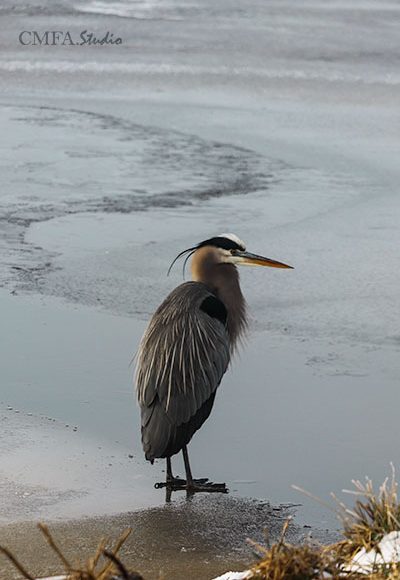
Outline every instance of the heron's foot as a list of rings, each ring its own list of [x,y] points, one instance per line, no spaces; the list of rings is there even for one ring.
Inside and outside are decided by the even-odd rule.
[[[182,479],[179,477],[167,477],[167,481],[165,483],[165,487],[169,487],[173,488],[182,489],[186,484],[186,479]]]
[[[228,489],[225,483],[220,483],[208,482],[208,480],[203,483],[198,483],[203,480],[193,480],[193,482],[187,484],[186,489],[188,494],[192,494],[201,492],[210,493],[228,493]]]
[[[157,489],[162,489],[164,486],[173,491],[178,491],[181,489],[188,489],[188,484],[186,480],[179,477],[171,477],[164,481],[160,481],[159,483],[155,483],[154,486]],[[207,477],[204,477],[200,479],[194,479],[193,482],[196,485],[204,485],[208,481]]]
[[[166,488],[174,490],[185,489],[186,485],[186,480],[176,477],[172,477],[174,478],[168,478],[167,481],[154,483],[154,488],[158,489]]]
[[[159,482],[154,485],[155,489],[160,489],[165,488],[169,489],[173,491],[186,490],[190,487],[186,480],[178,477],[167,478],[167,481],[163,482]],[[207,485],[208,479],[206,478],[197,479],[193,480],[193,485],[198,486]]]

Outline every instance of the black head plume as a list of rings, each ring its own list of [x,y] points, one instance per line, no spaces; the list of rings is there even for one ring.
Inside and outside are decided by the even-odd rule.
[[[185,268],[188,260],[191,256],[198,248],[198,246],[197,246],[190,248],[183,251],[178,254],[172,262],[168,269],[167,276],[169,276],[171,270],[174,265],[178,259],[182,256],[186,254],[188,254],[185,259],[184,261],[183,268],[183,277],[185,274]]]

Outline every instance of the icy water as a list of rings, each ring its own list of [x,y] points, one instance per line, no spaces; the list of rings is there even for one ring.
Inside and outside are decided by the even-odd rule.
[[[1,517],[4,537],[22,543],[30,528],[19,522],[100,516],[110,529],[139,522],[137,535],[129,548],[132,560],[176,576],[179,560],[182,577],[204,578],[251,557],[243,542],[265,526],[276,531],[288,513],[286,504],[298,504],[295,537],[302,538],[304,524],[333,531],[337,525],[331,513],[292,489],[294,483],[325,499],[367,474],[379,484],[389,472],[389,462],[399,465],[398,422],[400,361],[399,301],[400,183],[399,41],[400,7],[398,2],[247,2],[112,2],[6,2],[1,4],[0,101],[0,224],[1,398]],[[225,498],[196,498],[191,505],[178,493],[168,507],[153,484],[164,477],[162,462],[149,466],[142,457],[130,362],[149,317],[166,294],[183,279],[179,263],[167,278],[168,264],[180,250],[222,231],[233,231],[246,241],[248,249],[294,265],[295,271],[243,269],[241,280],[252,318],[248,341],[223,380],[212,415],[190,445],[194,473],[228,483],[231,493]],[[21,31],[63,30],[77,38],[83,29],[103,36],[107,30],[123,39],[121,46],[22,46],[17,39]],[[198,522],[192,545],[168,540],[170,530],[186,530],[189,520]],[[159,555],[147,555],[147,530],[163,529]],[[97,519],[81,530],[86,546],[102,532]],[[59,522],[60,532],[67,538],[71,528]],[[183,473],[179,457],[175,469]]]

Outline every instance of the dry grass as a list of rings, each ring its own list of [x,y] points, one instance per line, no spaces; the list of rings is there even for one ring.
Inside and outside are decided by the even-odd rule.
[[[392,475],[375,491],[371,480],[367,479],[364,484],[353,480],[354,490],[345,492],[357,496],[354,507],[350,509],[333,495],[337,505],[335,511],[343,526],[343,541],[327,546],[315,546],[307,544],[295,546],[285,542],[285,534],[289,521],[285,526],[280,541],[267,549],[256,544],[261,559],[252,569],[254,580],[311,580],[331,578],[336,579],[400,580],[400,564],[381,565],[375,564],[370,574],[364,574],[344,571],[355,555],[363,548],[368,551],[375,548],[385,535],[393,531],[400,531],[400,506],[397,494],[398,486],[392,465]]]
[[[309,544],[299,545],[294,545],[290,544],[285,541],[285,536],[291,520],[289,518],[283,528],[280,540],[269,548],[265,548],[253,542],[250,542],[256,550],[261,556],[260,561],[252,568],[253,580],[315,580],[324,578],[328,575],[334,578],[339,578],[336,574],[336,558],[333,557],[333,552],[328,548],[320,546],[313,546]]]
[[[59,558],[64,568],[64,573],[68,580],[112,580],[119,578],[122,580],[143,580],[142,576],[134,572],[129,572],[122,563],[118,557],[118,553],[124,543],[130,534],[131,530],[126,530],[115,543],[114,547],[106,548],[109,542],[105,539],[101,541],[94,556],[90,558],[85,563],[71,563],[66,557],[56,543],[47,526],[43,524],[39,524],[38,526],[50,547],[56,554]],[[0,551],[11,561],[14,566],[26,580],[35,580],[35,577],[27,571],[15,556],[7,548],[0,546]]]
[[[343,533],[350,552],[363,548],[369,550],[377,545],[384,535],[393,531],[400,531],[400,505],[398,499],[398,485],[396,481],[393,465],[391,477],[386,479],[376,492],[372,482],[369,478],[363,483],[353,480],[354,490],[344,490],[357,497],[354,508],[350,509],[338,502],[340,510],[339,514],[343,527]]]

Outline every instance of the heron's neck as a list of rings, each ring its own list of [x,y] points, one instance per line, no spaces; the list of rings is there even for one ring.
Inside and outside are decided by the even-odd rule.
[[[223,303],[227,310],[228,315],[227,320],[227,328],[233,349],[237,342],[243,335],[247,327],[246,310],[246,303],[240,288],[239,279],[239,274],[236,267],[232,264],[218,263],[211,259],[205,259],[192,262],[192,276],[193,280],[204,283]]]

